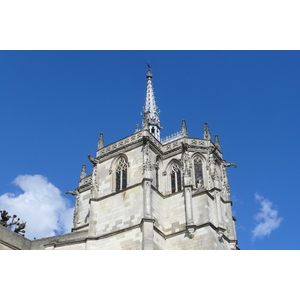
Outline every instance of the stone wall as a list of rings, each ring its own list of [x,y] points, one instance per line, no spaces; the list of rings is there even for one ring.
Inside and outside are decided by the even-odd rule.
[[[18,250],[22,249],[25,250],[29,250],[31,247],[31,241],[28,239],[16,233],[9,229],[2,226],[0,226],[0,250]]]

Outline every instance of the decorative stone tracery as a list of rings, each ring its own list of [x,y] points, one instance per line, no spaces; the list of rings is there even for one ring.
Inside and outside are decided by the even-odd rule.
[[[116,170],[116,191],[118,191],[126,188],[127,186],[127,170],[129,165],[128,164],[127,159],[126,161],[124,157],[122,157],[118,160]]]

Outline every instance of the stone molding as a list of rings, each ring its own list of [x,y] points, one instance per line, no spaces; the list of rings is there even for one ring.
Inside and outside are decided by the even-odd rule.
[[[7,247],[11,250],[22,250],[22,249],[12,245],[13,244],[10,244],[2,240],[0,240],[0,244],[1,244]]]
[[[81,179],[79,183],[79,188],[82,189],[86,187],[88,187],[92,185],[92,174],[89,175]]]
[[[143,137],[147,137],[149,141],[156,151],[163,155],[163,159],[170,153],[172,153],[178,149],[182,150],[181,149],[181,142],[185,141],[188,145],[190,147],[204,153],[207,153],[208,148],[214,145],[209,141],[203,139],[195,138],[182,137],[165,144],[163,144],[159,141],[147,130],[141,130],[131,135],[116,142],[108,145],[100,149],[97,153],[97,159],[100,163],[119,153],[124,151],[124,149],[129,150],[135,147],[140,144],[142,145]],[[221,153],[217,150],[214,152],[219,152],[219,156]]]
[[[85,227],[88,227],[89,225],[89,223],[87,223],[85,224],[77,227],[73,227],[71,230],[71,232],[77,231]]]
[[[155,219],[151,218],[142,218],[140,224],[144,223],[145,222],[150,222],[155,223]]]
[[[164,239],[168,239],[181,234],[186,233],[188,228],[193,228],[196,233],[196,230],[205,227],[211,227],[218,235],[218,232],[223,231],[224,231],[224,228],[218,227],[217,227],[210,222],[205,223],[200,225],[193,225],[187,226],[187,229],[183,230],[173,233],[169,234],[165,234],[159,229],[154,225],[154,231],[155,231],[161,235]],[[229,243],[237,243],[237,240],[230,240],[224,233],[222,237]]]
[[[119,191],[113,192],[101,197],[97,198],[91,198],[89,199],[89,203],[90,205],[91,201],[100,201],[107,198],[111,197],[117,194],[121,194],[129,190],[138,186],[141,186],[144,180],[144,179],[139,183],[137,183],[133,185],[129,186],[128,186],[125,188]]]
[[[125,228],[112,232],[106,234],[100,235],[94,237],[88,236],[83,238],[79,238],[70,240],[60,241],[57,239],[61,236],[57,236],[57,238],[55,241],[55,237],[44,238],[45,240],[50,239],[52,240],[48,243],[43,244],[44,247],[48,247],[52,246],[53,248],[57,248],[62,246],[78,244],[83,243],[87,243],[87,241],[103,239],[128,231],[141,227],[144,222],[150,222],[154,224],[153,229],[155,231],[166,240],[175,236],[187,233],[187,229],[176,232],[169,234],[165,234],[159,229],[155,225],[155,219],[142,218],[140,222],[132,226]],[[198,229],[209,226],[217,233],[225,229],[215,226],[210,222],[204,224],[191,226],[194,232]],[[237,246],[237,240],[232,240],[228,239],[224,233],[222,236],[228,243],[236,245],[235,249],[240,250]],[[35,241],[31,241],[32,243]]]

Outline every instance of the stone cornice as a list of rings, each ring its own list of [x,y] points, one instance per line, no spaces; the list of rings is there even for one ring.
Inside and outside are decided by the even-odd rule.
[[[22,250],[22,249],[15,246],[2,240],[0,240],[0,244],[1,244],[11,249],[12,250]]]
[[[154,225],[154,231],[155,231],[159,234],[165,239],[171,238],[173,237],[187,232],[187,229],[183,230],[169,234],[166,234],[164,233]],[[217,233],[219,230],[224,231],[224,229],[220,227],[217,227],[210,222],[205,223],[200,225],[195,225],[189,226],[195,228],[195,230],[206,227],[210,227]],[[238,241],[236,240],[231,240],[225,235],[221,236],[229,243],[233,243]],[[188,225],[187,228],[189,227]]]
[[[198,138],[184,137],[172,141],[168,143],[163,145],[147,130],[141,130],[133,134],[116,142],[103,147],[97,151],[97,158],[100,163],[122,152],[127,151],[136,147],[142,145],[143,137],[148,137],[152,151],[163,156],[163,160],[178,151],[181,153],[182,149],[181,143],[186,142],[189,148],[195,151],[199,150],[202,152],[207,153],[208,148],[213,145],[210,141]],[[218,152],[218,156],[221,156],[221,154],[217,148],[216,152]]]
[[[135,229],[140,228],[144,222],[151,222],[155,224],[155,219],[150,219],[142,218],[140,222],[132,226],[120,229],[121,230],[114,231],[106,234],[100,235],[94,237],[88,236],[84,238],[81,238],[70,240],[61,241],[57,240],[53,240],[46,244],[44,244],[45,247],[49,246],[58,247],[75,244],[86,243],[87,241],[98,240],[106,238],[128,231]],[[168,239],[173,237],[179,235],[183,234],[187,232],[187,229],[183,230],[169,234],[164,233],[154,225],[153,227],[154,231],[155,231],[165,239]],[[195,230],[206,227],[211,227],[217,234],[219,230],[223,230],[225,229],[214,226],[211,222],[207,222],[207,223],[199,225],[194,225],[192,226],[196,229]],[[231,240],[225,235],[221,236],[229,243],[237,243],[237,240]]]
[[[91,186],[92,182],[92,174],[90,174],[79,181],[79,188],[82,189],[87,189]]]
[[[129,231],[133,229],[140,228],[141,224],[141,222],[132,226],[120,229],[116,231],[111,232],[103,235],[99,235],[94,237],[90,237],[90,236],[85,239],[85,241],[90,240],[97,240],[102,239],[115,235],[128,231]]]
[[[104,196],[97,198],[91,198],[89,201],[89,205],[91,202],[92,201],[96,201],[94,202],[100,201],[107,198],[111,197],[117,194],[121,194],[129,190],[138,186],[142,185],[143,179],[142,181],[133,185],[127,187],[119,191],[115,192],[113,192]]]
[[[108,145],[102,148],[97,151],[97,159],[98,159],[100,163],[122,152],[126,149],[126,151],[136,147],[138,143],[138,145],[142,145],[142,144],[144,133],[143,129],[133,134],[114,143]]]
[[[140,224],[144,224],[142,223],[147,222],[154,223],[155,221],[155,219],[149,218],[142,218]]]
[[[126,187],[126,188],[119,191],[108,194],[101,197],[89,199],[89,203],[90,205],[91,201],[97,202],[116,195],[117,194],[121,194],[129,190],[139,186],[143,187],[143,182],[146,181],[152,181],[152,179],[150,178],[143,178],[140,182],[130,186]],[[184,189],[181,190],[174,193],[166,194],[168,195],[163,195],[156,187],[151,184],[151,188],[161,197],[164,199],[171,197],[184,192]],[[221,191],[221,190],[217,188],[214,188],[210,190],[202,190],[196,193],[192,194],[192,198],[203,194],[207,194],[213,201],[215,197],[211,194],[214,190]],[[230,203],[232,206],[232,201],[226,201],[221,198],[222,203]],[[85,228],[86,225],[81,226]],[[76,229],[80,228],[82,227],[78,227]],[[188,186],[186,187],[190,187],[192,186]]]
[[[220,196],[221,201],[225,204],[231,204],[232,207],[233,204],[231,200],[225,201],[227,200],[225,200],[221,197]]]
[[[86,223],[86,224],[76,227],[72,228],[71,231],[72,232],[76,231],[89,226],[89,223]]]

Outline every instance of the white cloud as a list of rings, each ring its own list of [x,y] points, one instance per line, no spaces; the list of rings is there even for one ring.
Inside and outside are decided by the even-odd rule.
[[[257,238],[262,238],[266,236],[269,236],[271,232],[279,227],[283,219],[278,217],[278,211],[274,209],[272,209],[272,202],[262,196],[258,194],[255,194],[255,199],[260,202],[261,205],[260,212],[254,215],[254,219],[256,220],[257,224],[255,228],[253,229],[252,234],[252,240],[255,240]]]
[[[16,214],[20,219],[20,221],[26,221],[25,236],[30,239],[46,237],[64,233],[70,232],[72,225],[73,208],[66,197],[63,197],[59,189],[49,182],[47,178],[41,175],[19,175],[14,181],[13,183],[22,189],[24,193],[17,195],[10,193],[6,193],[0,196],[0,210],[6,210],[11,215]]]

